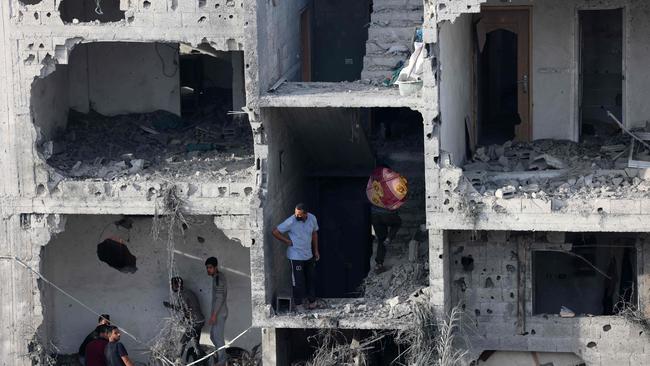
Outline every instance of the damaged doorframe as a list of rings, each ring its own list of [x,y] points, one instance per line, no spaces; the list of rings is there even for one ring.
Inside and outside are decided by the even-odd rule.
[[[525,42],[518,40],[518,46],[525,44],[527,48],[527,59],[525,68],[522,68],[521,61],[522,51],[518,49],[517,91],[518,98],[524,95],[528,98],[525,102],[518,100],[518,111],[521,115],[522,106],[526,106],[526,116],[521,117],[521,123],[515,127],[515,140],[528,141],[533,139],[533,77],[532,73],[533,59],[533,27],[532,6],[494,6],[482,5],[480,13],[476,14],[472,26],[472,42],[474,42],[472,49],[473,66],[471,71],[472,75],[472,111],[473,121],[471,121],[472,128],[469,132],[474,134],[473,141],[478,143],[480,132],[479,120],[480,116],[479,111],[480,96],[479,85],[479,72],[478,64],[479,56],[489,32],[500,29],[509,30],[516,34],[516,23],[514,29],[510,29],[504,20],[498,20],[498,24],[504,26],[500,28],[496,27],[494,21],[491,28],[482,27],[480,23],[486,13],[495,12],[508,12],[527,11],[526,19],[528,26],[525,31],[528,37]]]

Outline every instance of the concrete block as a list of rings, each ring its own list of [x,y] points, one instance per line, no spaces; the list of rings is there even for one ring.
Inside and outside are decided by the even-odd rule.
[[[177,12],[172,12],[168,13],[154,13],[154,27],[164,29],[167,28],[179,27],[182,25],[181,14]],[[179,3],[186,3],[183,1],[179,1]]]
[[[610,202],[610,213],[615,214],[625,214],[629,215],[636,214],[641,214],[641,201],[637,200],[619,199],[611,199]]]
[[[552,200],[534,199],[522,199],[522,213],[552,213]]]
[[[650,215],[650,200],[648,199],[640,199],[641,209],[641,214],[646,215]]]
[[[492,204],[492,209],[498,212],[496,209],[495,205],[502,207],[507,213],[512,214],[517,214],[521,212],[522,208],[522,203],[523,199],[516,197],[511,199],[496,199],[493,206]]]
[[[203,183],[201,186],[201,196],[204,197],[209,198],[226,197],[229,193],[230,189],[229,184],[225,184],[223,183],[219,184],[207,183]]]

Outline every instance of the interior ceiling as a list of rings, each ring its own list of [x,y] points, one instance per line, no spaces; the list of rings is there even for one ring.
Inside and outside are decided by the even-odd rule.
[[[311,175],[366,175],[374,166],[374,157],[365,132],[359,122],[359,110],[350,108],[343,109],[339,108],[299,108],[284,111],[283,119],[289,123],[292,132],[298,142],[306,153],[308,158],[307,167]]]

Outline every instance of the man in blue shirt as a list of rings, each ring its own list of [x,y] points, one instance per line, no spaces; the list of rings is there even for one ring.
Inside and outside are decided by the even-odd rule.
[[[274,229],[272,233],[275,238],[287,245],[287,257],[290,262],[292,274],[293,297],[297,308],[301,308],[303,299],[306,295],[309,303],[308,308],[313,310],[316,306],[314,279],[315,281],[314,272],[315,261],[319,261],[320,257],[318,246],[318,225],[316,217],[308,212],[304,204],[300,203],[295,206],[294,214],[288,218]]]

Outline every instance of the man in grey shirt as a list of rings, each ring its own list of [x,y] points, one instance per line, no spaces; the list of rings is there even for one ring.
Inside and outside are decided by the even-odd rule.
[[[218,357],[216,366],[224,366],[226,362],[226,355],[224,345],[225,347],[225,324],[228,314],[227,301],[227,284],[226,279],[223,273],[218,271],[218,261],[216,257],[209,257],[205,263],[206,269],[208,276],[212,277],[212,289],[211,314],[208,323],[211,327],[210,332],[210,338],[216,348],[220,349],[217,353]]]
[[[181,337],[180,344],[179,356],[182,356],[183,349],[190,340],[194,341],[197,348],[195,351],[200,359],[203,355],[199,341],[202,328],[205,322],[204,316],[201,310],[200,304],[195,293],[190,290],[185,288],[181,277],[171,277],[171,288],[175,295],[172,303],[166,301],[162,302],[165,307],[181,312],[189,327]]]

